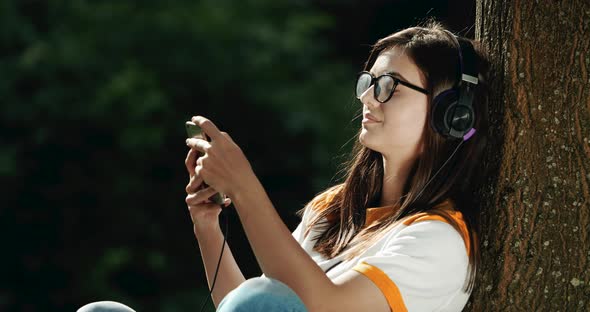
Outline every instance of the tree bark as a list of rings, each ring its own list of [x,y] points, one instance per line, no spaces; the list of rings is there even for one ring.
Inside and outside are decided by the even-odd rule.
[[[498,175],[490,178],[496,181],[482,193],[482,260],[476,286],[465,311],[590,311],[590,241],[590,145],[590,4],[589,0],[551,1],[511,1],[477,0],[476,13],[476,39],[481,40],[488,51],[492,62],[490,112],[491,132],[496,146],[489,147],[485,162],[498,169]]]

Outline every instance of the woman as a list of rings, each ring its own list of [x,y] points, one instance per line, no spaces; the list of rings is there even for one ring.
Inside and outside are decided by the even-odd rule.
[[[199,244],[210,287],[224,240],[217,221],[221,206],[207,200],[218,191],[227,195],[225,207],[232,201],[263,272],[262,276],[245,280],[227,245],[222,257],[212,297],[219,311],[461,311],[469,298],[479,260],[478,240],[479,208],[470,201],[470,191],[477,177],[471,177],[485,143],[487,127],[485,78],[488,64],[483,54],[466,39],[458,39],[435,21],[424,26],[408,28],[378,40],[357,80],[356,91],[364,116],[351,159],[346,165],[345,181],[316,195],[300,212],[302,221],[292,234],[284,225],[243,153],[227,133],[219,131],[211,121],[199,115],[193,119],[212,140],[189,139],[186,144],[191,148],[185,161],[190,175],[186,200]],[[101,304],[96,303],[86,307],[98,309]]]

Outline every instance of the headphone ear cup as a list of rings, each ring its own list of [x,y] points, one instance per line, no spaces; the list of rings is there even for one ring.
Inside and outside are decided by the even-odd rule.
[[[457,105],[452,107],[447,117],[447,122],[451,124],[451,128],[460,133],[465,133],[473,127],[474,121],[473,117],[474,113],[470,107],[463,105]]]
[[[452,88],[453,89],[448,89],[442,92],[433,99],[433,102],[431,112],[430,124],[434,131],[445,137],[449,135],[450,129],[449,123],[445,121],[445,116],[449,108],[457,104],[458,97],[458,93],[456,89]]]

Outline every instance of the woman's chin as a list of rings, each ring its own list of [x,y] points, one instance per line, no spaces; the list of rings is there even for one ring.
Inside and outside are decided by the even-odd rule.
[[[359,143],[365,147],[371,149],[373,149],[372,146],[369,141],[367,135],[368,137],[368,134],[364,129],[359,136]]]

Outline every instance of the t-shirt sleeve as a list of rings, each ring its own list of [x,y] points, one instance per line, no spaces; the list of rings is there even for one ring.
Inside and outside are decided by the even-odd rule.
[[[445,305],[451,297],[462,289],[468,272],[468,256],[462,236],[450,224],[440,221],[422,221],[411,224],[388,239],[381,250],[374,255],[360,258],[353,269],[363,274],[375,283],[380,289],[386,298],[392,311],[434,311]]]
[[[305,237],[304,238],[305,231],[310,223],[310,221],[314,213],[315,213],[309,205],[307,206],[306,206],[303,213],[301,222],[300,222],[296,228],[292,233],[292,235],[298,242],[301,246],[303,244]]]
[[[292,235],[297,241],[300,245],[303,243],[304,229],[303,221],[301,221],[294,231],[293,230]]]

